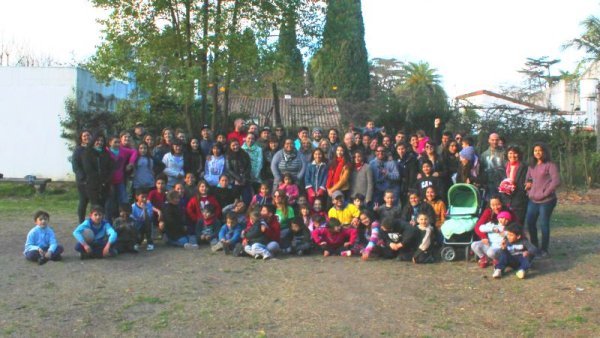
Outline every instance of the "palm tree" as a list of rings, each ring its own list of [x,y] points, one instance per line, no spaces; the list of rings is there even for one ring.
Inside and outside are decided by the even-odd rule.
[[[600,60],[600,19],[595,16],[591,16],[580,23],[584,27],[585,31],[580,37],[572,39],[562,46],[564,48],[568,48],[573,47],[577,49],[584,50],[589,56],[583,61],[589,61]]]
[[[440,83],[441,77],[435,68],[431,68],[427,62],[411,62],[403,66],[405,77],[401,83],[395,88],[395,92],[402,104],[406,119],[406,123],[410,129],[420,129],[431,130],[433,123],[435,117],[446,118],[448,114],[448,108],[447,95]]]

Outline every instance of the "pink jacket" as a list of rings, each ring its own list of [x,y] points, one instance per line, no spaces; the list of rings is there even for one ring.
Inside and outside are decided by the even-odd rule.
[[[107,150],[110,156],[114,163],[113,171],[112,175],[111,182],[114,185],[122,183],[125,181],[125,168],[127,164],[135,164],[137,157],[137,152],[136,150],[120,146],[118,155],[115,155],[108,147]]]
[[[345,242],[350,242],[352,246],[355,244],[357,237],[357,230],[354,228],[343,228],[340,232],[336,233],[332,233],[328,228],[317,228],[312,232],[312,236],[313,240],[317,245],[322,242],[326,242],[329,247],[334,248],[338,248],[344,245]]]
[[[278,187],[278,190],[284,190],[288,198],[288,204],[294,204],[296,200],[299,195],[299,190],[297,185],[295,184],[286,185],[285,183],[281,183]]]

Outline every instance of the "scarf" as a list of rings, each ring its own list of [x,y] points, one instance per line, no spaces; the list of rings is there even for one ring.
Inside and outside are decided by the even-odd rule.
[[[516,182],[516,174],[520,164],[519,160],[514,162],[511,162],[507,163],[506,168],[506,177],[510,179],[513,183]]]
[[[343,157],[339,157],[335,159],[336,163],[336,166],[334,170],[334,168],[330,168],[327,179],[326,183],[326,187],[329,188],[333,187],[339,181],[341,174],[342,171],[345,165],[344,159]]]
[[[357,172],[360,171],[360,170],[364,164],[364,162],[363,162],[359,164],[358,163],[354,163],[355,172],[356,170]]]

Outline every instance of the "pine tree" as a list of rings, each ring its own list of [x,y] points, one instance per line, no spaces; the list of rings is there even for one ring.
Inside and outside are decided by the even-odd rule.
[[[279,37],[276,54],[275,79],[281,92],[285,94],[290,94],[296,96],[302,96],[304,91],[304,66],[301,52],[298,48],[298,44],[296,32],[297,21],[295,12],[292,8],[284,11],[280,29]]]
[[[329,0],[328,5],[321,49],[316,53],[311,62],[311,67],[314,77],[314,87],[315,95],[323,97],[335,97],[354,102],[366,100],[369,96],[369,70],[368,57],[364,39],[364,27],[360,0]]]

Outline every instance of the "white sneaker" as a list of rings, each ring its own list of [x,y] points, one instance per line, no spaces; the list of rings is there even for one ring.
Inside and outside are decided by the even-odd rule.
[[[191,249],[193,248],[191,243],[185,243],[183,247],[185,249]]]
[[[494,271],[492,277],[495,278],[501,278],[502,274],[502,270],[500,269],[494,269]]]
[[[153,251],[154,249],[154,245],[152,244],[148,244],[146,250],[149,251]]]
[[[133,248],[134,251],[139,252],[140,246],[137,244],[135,244]]]
[[[525,270],[521,270],[523,269],[519,270],[516,273],[517,278],[522,279],[524,279],[526,275],[526,274]]]

